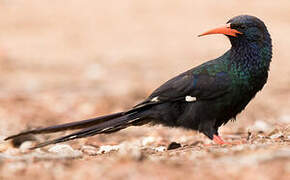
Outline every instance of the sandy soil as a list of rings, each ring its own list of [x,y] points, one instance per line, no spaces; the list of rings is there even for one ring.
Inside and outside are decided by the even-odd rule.
[[[269,0],[219,1],[170,1],[166,0],[156,1],[151,0],[141,1],[125,0],[121,1],[55,0],[46,1],[2,0],[0,6],[0,179],[117,179],[287,179],[290,175],[290,70],[289,54],[290,4],[288,0],[274,2]],[[201,134],[180,129],[171,129],[163,127],[133,127],[111,135],[102,135],[32,151],[27,149],[36,142],[28,141],[21,144],[20,148],[13,148],[10,142],[1,141],[6,136],[28,128],[80,120],[129,108],[139,102],[163,82],[175,75],[201,63],[219,56],[230,47],[228,40],[221,35],[198,38],[198,34],[218,25],[224,24],[229,18],[241,14],[249,14],[257,16],[264,20],[268,27],[273,39],[274,53],[269,80],[266,86],[238,117],[236,122],[232,122],[221,128],[221,137],[230,142],[240,141],[244,144],[228,146],[205,145],[211,142]],[[181,143],[180,148],[170,150],[166,148],[173,142]],[[44,140],[61,134],[52,134],[45,136],[37,136],[37,140]]]

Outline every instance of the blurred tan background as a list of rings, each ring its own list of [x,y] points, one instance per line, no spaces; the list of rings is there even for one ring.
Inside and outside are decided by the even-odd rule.
[[[245,133],[258,121],[262,121],[270,126],[283,123],[290,123],[290,61],[289,56],[290,4],[289,0],[274,1],[270,0],[246,0],[242,1],[226,0],[195,0],[176,1],[172,0],[146,1],[136,0],[108,1],[78,0],[51,0],[47,1],[31,0],[1,0],[0,6],[0,136],[6,136],[29,127],[41,126],[84,119],[129,108],[143,99],[162,83],[173,76],[204,62],[222,55],[226,50],[230,48],[230,44],[226,37],[220,35],[198,38],[197,35],[209,29],[225,23],[233,16],[244,14],[254,15],[262,19],[266,24],[272,36],[274,53],[268,83],[264,88],[237,119],[237,123],[230,123],[221,129],[224,134],[229,134],[239,132]],[[192,137],[196,133],[179,130],[173,130],[161,127],[154,128],[142,127],[129,129],[115,135],[108,136],[105,143],[120,142],[135,135],[140,136],[163,132],[172,138],[184,133]],[[58,177],[51,174],[48,179]],[[124,138],[117,140],[120,133]],[[183,176],[177,172],[176,177]],[[91,141],[99,139],[95,136]],[[60,177],[70,177],[66,174]],[[78,176],[83,177],[81,172]],[[90,171],[86,173],[92,175]]]

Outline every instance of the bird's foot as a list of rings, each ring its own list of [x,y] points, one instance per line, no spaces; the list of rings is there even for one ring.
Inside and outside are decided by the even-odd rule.
[[[225,142],[220,136],[216,135],[214,135],[213,138],[213,140],[216,144],[221,145],[232,145],[232,143]]]
[[[225,142],[220,136],[216,135],[213,136],[213,141],[218,145],[223,145],[221,146],[226,145],[235,145],[242,144],[242,142],[234,142],[228,143],[230,142]],[[213,146],[213,144],[204,144],[204,146]]]
[[[216,135],[214,135],[213,138],[213,140],[216,144],[221,145],[235,145],[244,144],[247,142],[242,140],[241,141],[229,142],[225,142],[220,136]]]

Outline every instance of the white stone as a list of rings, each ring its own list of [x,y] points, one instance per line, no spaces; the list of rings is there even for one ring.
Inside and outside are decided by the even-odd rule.
[[[167,147],[162,146],[151,148],[157,152],[163,152],[167,149],[165,148]]]
[[[121,148],[117,145],[112,145],[114,146],[108,145],[103,145],[105,146],[101,146],[100,148],[97,152],[97,154],[101,154],[108,153],[112,151],[116,151],[120,149]]]
[[[86,154],[91,155],[96,155],[97,153],[97,148],[93,146],[87,145],[85,145],[81,147],[81,151]]]
[[[283,133],[279,132],[278,133],[271,135],[270,138],[273,139],[279,138],[283,136]]]
[[[49,152],[56,154],[60,157],[65,158],[69,158],[67,157],[73,158],[82,156],[82,152],[78,150],[75,150],[70,146],[66,144],[58,144],[48,149],[48,153]]]
[[[145,146],[154,142],[155,140],[155,138],[151,136],[147,137],[145,137],[142,141],[141,143],[143,147],[144,146]]]
[[[30,149],[31,148],[33,147],[33,142],[31,141],[26,141],[22,143],[19,148],[22,153],[28,152]]]

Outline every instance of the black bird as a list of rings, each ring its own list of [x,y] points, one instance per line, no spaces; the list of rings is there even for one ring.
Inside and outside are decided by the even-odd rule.
[[[171,79],[158,88],[146,99],[129,110],[91,119],[42,128],[26,131],[6,138],[6,140],[15,138],[29,134],[36,134],[49,133],[67,130],[83,129],[76,132],[53,140],[38,144],[33,148],[38,148],[44,146],[103,133],[111,133],[125,128],[131,126],[143,125],[148,123],[155,124],[160,124],[172,127],[181,127],[194,130],[201,132],[214,141],[219,144],[225,144],[218,134],[218,128],[232,119],[235,119],[238,113],[242,111],[257,92],[261,90],[267,81],[269,68],[272,56],[272,44],[270,35],[264,23],[259,19],[253,16],[245,15],[241,15],[233,18],[228,21],[226,26],[217,28],[200,35],[201,36],[211,34],[225,34],[229,39],[232,46],[227,52],[218,58],[202,64],[179,75]]]

